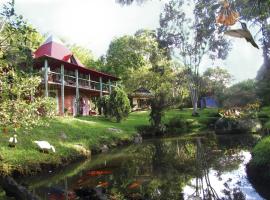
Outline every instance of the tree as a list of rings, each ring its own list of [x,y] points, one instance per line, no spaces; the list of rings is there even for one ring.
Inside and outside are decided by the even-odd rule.
[[[213,0],[194,0],[187,3],[183,0],[172,0],[165,5],[165,9],[160,18],[160,26],[158,34],[161,45],[162,44],[171,50],[171,54],[176,54],[189,70],[189,87],[191,99],[193,106],[193,115],[197,115],[197,101],[198,103],[200,81],[199,74],[199,67],[203,57],[207,54],[212,58],[219,58],[223,59],[227,57],[229,45],[228,42],[224,39],[220,33],[224,30],[224,27],[217,27],[215,23],[215,13],[217,2]],[[189,16],[186,12],[187,7],[193,10],[193,15]]]
[[[122,37],[114,39],[111,43],[107,52],[106,59],[106,71],[115,75],[121,78],[124,86],[130,78],[132,73],[141,68],[146,66],[151,67],[150,59],[153,52],[158,48],[158,44],[154,32],[146,30],[140,30],[133,36],[126,35]]]
[[[0,127],[14,131],[31,129],[32,127],[43,123],[42,118],[45,117],[51,117],[55,115],[55,106],[56,106],[50,98],[36,97],[38,93],[38,86],[40,85],[41,81],[40,77],[36,77],[23,73],[19,73],[15,71],[11,68],[5,67],[1,67],[0,72],[0,86],[1,90],[0,99]]]
[[[127,95],[122,88],[115,88],[112,92],[109,99],[108,104],[108,116],[113,119],[115,118],[117,122],[119,122],[127,117],[131,109],[129,100]]]
[[[74,44],[70,46],[70,49],[74,54],[82,63],[85,66],[91,68],[96,68],[96,62],[92,52],[88,49]]]
[[[244,106],[247,104],[256,102],[257,101],[256,88],[256,81],[252,79],[247,79],[249,80],[242,81],[233,85],[225,90],[224,95],[224,103],[223,103],[225,107]]]
[[[202,93],[204,93],[204,95],[213,95],[217,98],[220,103],[222,103],[222,99],[226,88],[228,87],[232,80],[232,75],[225,69],[218,67],[214,67],[216,68],[207,68],[202,77]]]
[[[0,14],[5,19],[6,19],[4,27],[0,33],[0,91],[1,89],[0,98],[0,127],[6,129],[10,129],[15,131],[25,129],[29,129],[41,123],[43,117],[50,117],[54,115],[55,106],[49,99],[35,96],[39,93],[38,88],[41,82],[40,77],[26,73],[21,69],[31,69],[33,58],[32,60],[31,50],[37,47],[42,37],[36,30],[31,27],[23,20],[22,16],[17,16],[14,10],[14,0],[3,7],[3,9]]]

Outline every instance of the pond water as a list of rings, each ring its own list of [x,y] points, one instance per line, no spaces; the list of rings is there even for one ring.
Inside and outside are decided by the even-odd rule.
[[[253,187],[247,178],[245,167],[251,157],[249,150],[254,141],[253,137],[244,135],[239,137],[222,137],[216,138],[212,136],[206,139],[202,138],[198,139],[170,138],[147,140],[141,144],[113,150],[111,152],[94,156],[89,160],[71,165],[64,169],[52,172],[50,171],[43,175],[19,180],[19,182],[25,185],[34,193],[42,199],[56,200],[67,199],[106,199],[119,200],[123,199],[138,200],[143,199],[147,200],[202,199],[239,199],[258,200],[270,198],[260,196]]]

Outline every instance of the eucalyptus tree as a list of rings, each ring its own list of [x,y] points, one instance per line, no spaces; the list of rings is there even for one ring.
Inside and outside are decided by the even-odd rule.
[[[181,0],[171,0],[166,4],[163,12],[160,17],[160,27],[158,30],[158,35],[159,39],[163,45],[170,49],[171,54],[179,58],[188,69],[189,84],[189,88],[193,109],[193,115],[197,115],[197,104],[199,96],[199,89],[200,84],[199,69],[202,59],[206,55],[213,59],[217,58],[221,59],[225,59],[228,53],[229,47],[229,43],[223,37],[222,32],[226,28],[222,26],[217,27],[215,20],[215,12],[219,5],[215,0],[191,0],[187,1]]]

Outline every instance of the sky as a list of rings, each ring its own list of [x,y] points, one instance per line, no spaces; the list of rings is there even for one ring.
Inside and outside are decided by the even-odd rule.
[[[153,0],[141,5],[134,4],[130,6],[122,6],[115,3],[115,0],[15,0],[16,8],[16,13],[23,15],[25,19],[43,34],[52,34],[64,40],[70,44],[75,43],[90,49],[96,57],[106,54],[108,48],[110,43],[113,39],[127,34],[131,35],[140,29],[156,29],[159,25],[159,15],[163,8],[165,0],[161,1],[157,0]],[[218,61],[214,62],[205,57],[202,62],[200,68],[202,72],[209,67],[221,66],[228,70],[234,77],[234,82],[238,82],[250,78],[255,78],[258,70],[263,62],[261,49],[259,50],[253,47],[243,39],[232,38],[233,46],[226,61]],[[0,0],[1,4],[8,0]],[[257,31],[252,29],[254,36]],[[257,44],[259,39],[255,37]]]

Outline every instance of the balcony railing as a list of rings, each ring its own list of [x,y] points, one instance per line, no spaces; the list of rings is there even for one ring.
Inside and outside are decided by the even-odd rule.
[[[84,79],[82,78],[78,78],[78,84],[79,88],[84,89],[100,91],[100,82],[95,81],[91,80]],[[57,84],[61,85],[61,73],[53,72],[55,71],[51,71],[49,72],[48,73],[48,82],[50,83]],[[64,75],[64,84],[65,86],[76,87],[76,77],[74,76],[68,75]],[[102,91],[105,92],[109,92],[110,90],[110,85],[106,83],[102,83]],[[111,88],[112,90],[115,86],[112,82],[111,84]]]

